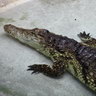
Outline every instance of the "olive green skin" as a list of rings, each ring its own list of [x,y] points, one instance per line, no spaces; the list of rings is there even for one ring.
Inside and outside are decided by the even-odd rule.
[[[54,65],[50,66],[46,64],[36,64],[28,66],[28,71],[34,71],[31,73],[39,73],[39,72],[51,77],[57,77],[63,75],[65,71],[69,71],[71,74],[77,78],[83,83],[96,92],[96,39],[95,39],[89,36],[91,35],[85,33],[85,32],[78,34],[78,35],[82,41],[81,43],[78,42],[73,39],[71,39],[65,36],[57,35],[48,31],[49,30],[36,28],[32,29],[27,29],[19,28],[13,25],[9,24],[4,26],[4,30],[11,36],[17,39],[21,42],[30,46],[39,52],[50,58],[53,62],[53,64]]]

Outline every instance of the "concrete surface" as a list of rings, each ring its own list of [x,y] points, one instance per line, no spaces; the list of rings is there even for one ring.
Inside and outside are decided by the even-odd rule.
[[[96,93],[93,92],[87,88],[72,76],[68,73],[65,73],[63,77],[59,79],[53,79],[45,76],[41,74],[31,75],[31,72],[27,72],[26,70],[28,65],[36,63],[38,64],[42,64],[46,63],[51,64],[53,63],[45,57],[29,47],[22,44],[12,38],[5,33],[3,29],[3,25],[6,24],[10,23],[20,27],[29,28],[39,27],[40,28],[45,28],[55,33],[65,35],[69,37],[73,38],[79,41],[79,39],[77,36],[78,33],[83,31],[90,32],[94,38],[95,37],[96,37],[96,0],[32,0],[28,2],[19,6],[15,7],[12,9],[8,10],[5,12],[0,13],[0,87],[1,93],[0,91],[0,96],[96,96]]]

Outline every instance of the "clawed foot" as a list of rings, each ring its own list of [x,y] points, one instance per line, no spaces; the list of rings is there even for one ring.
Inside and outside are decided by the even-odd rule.
[[[61,66],[57,64],[55,64],[55,65],[51,67],[45,64],[41,64],[37,65],[39,64],[36,64],[28,66],[29,68],[26,70],[28,71],[32,71],[32,75],[34,73],[43,73],[43,74],[48,76],[51,77],[57,77],[62,75],[65,71],[63,70],[65,70],[64,67],[65,66]]]
[[[38,72],[40,71],[38,66],[40,66],[35,64],[33,65],[27,66],[30,68],[26,70],[29,71],[34,71],[30,74],[36,73],[40,73]]]
[[[81,31],[79,35],[78,33],[79,38],[83,41],[87,41],[90,40],[91,36],[90,37],[90,33],[86,34],[85,30],[82,34]]]
[[[81,33],[77,35],[81,38],[87,38],[85,39],[90,38],[90,33],[86,34],[85,30],[83,33],[79,32]]]

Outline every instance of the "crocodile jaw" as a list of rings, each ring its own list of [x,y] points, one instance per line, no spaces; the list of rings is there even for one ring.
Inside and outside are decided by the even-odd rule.
[[[41,37],[38,35],[39,31],[37,31],[41,29],[36,28],[31,30],[27,29],[19,28],[13,25],[9,24],[8,25],[4,25],[4,28],[5,32],[6,32],[11,36],[17,39],[21,42],[29,45],[36,49],[41,47],[42,46],[41,39],[43,39],[43,37]]]

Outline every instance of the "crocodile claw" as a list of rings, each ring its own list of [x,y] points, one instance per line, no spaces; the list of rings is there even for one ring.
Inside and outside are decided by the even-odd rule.
[[[85,38],[86,39],[90,38],[90,33],[86,34],[85,30],[83,33],[79,32],[81,33],[77,35],[81,38]]]
[[[27,66],[30,68],[28,69],[26,70],[28,71],[34,71],[30,74],[39,73],[39,70],[38,65],[34,64],[34,65]]]

